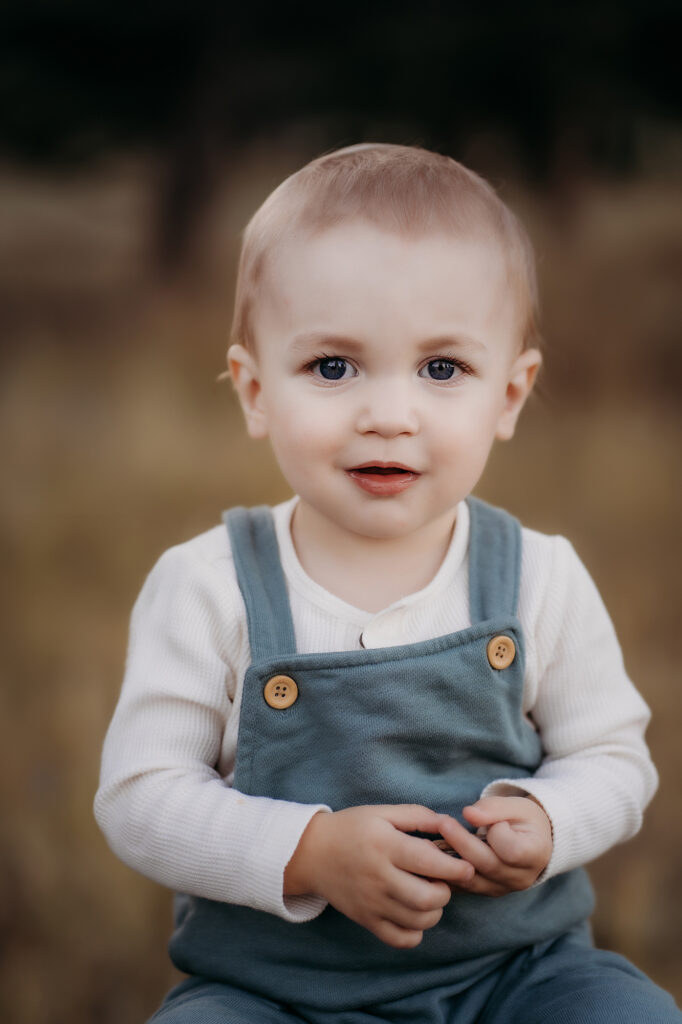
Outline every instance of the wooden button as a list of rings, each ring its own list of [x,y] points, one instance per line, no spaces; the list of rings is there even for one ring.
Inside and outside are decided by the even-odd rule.
[[[298,697],[298,688],[296,683],[291,677],[284,675],[276,675],[268,680],[264,688],[264,698],[269,706],[276,709],[284,709],[289,707],[294,704]]]
[[[497,635],[490,640],[487,646],[487,656],[490,664],[494,669],[499,670],[507,668],[514,660],[516,652],[516,648],[514,642],[511,637],[504,635]]]

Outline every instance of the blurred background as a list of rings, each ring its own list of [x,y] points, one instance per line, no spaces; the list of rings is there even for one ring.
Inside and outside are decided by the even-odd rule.
[[[175,978],[164,951],[171,924],[170,895],[116,861],[95,827],[91,811],[102,741],[121,683],[130,608],[148,570],[165,548],[215,524],[223,507],[281,500],[288,493],[266,449],[246,440],[230,386],[215,381],[225,362],[239,234],[252,212],[284,175],[325,150],[366,139],[421,144],[458,157],[488,177],[526,222],[538,252],[547,360],[541,386],[512,442],[494,453],[478,494],[509,508],[533,528],[569,535],[597,581],[618,629],[629,670],[654,712],[649,737],[662,782],[640,836],[592,866],[599,899],[594,927],[599,943],[626,954],[681,1000],[680,766],[680,383],[682,376],[682,146],[679,3],[643,2],[347,4],[309,11],[304,5],[251,3],[237,15],[226,4],[4,1],[0,15],[0,426],[5,465],[0,512],[3,563],[2,838],[0,849],[0,1015],[15,1024],[134,1024],[147,1018]]]

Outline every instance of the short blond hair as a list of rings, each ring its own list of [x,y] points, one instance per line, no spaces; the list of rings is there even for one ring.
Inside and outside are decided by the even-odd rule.
[[[533,248],[523,225],[484,179],[450,157],[413,146],[366,143],[340,149],[315,159],[282,182],[255,212],[244,232],[237,279],[231,341],[254,350],[253,311],[265,279],[268,264],[282,243],[296,237],[309,237],[343,222],[361,220],[402,235],[449,234],[466,238],[491,238],[498,242],[503,252],[509,281],[518,301],[521,347],[530,348],[539,342],[537,281]]]

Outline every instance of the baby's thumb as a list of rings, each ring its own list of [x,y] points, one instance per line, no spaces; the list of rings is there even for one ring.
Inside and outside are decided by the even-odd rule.
[[[478,827],[493,824],[500,821],[522,819],[526,808],[525,798],[511,797],[486,796],[479,799],[476,803],[463,808],[463,815],[467,821]]]
[[[513,829],[508,821],[503,820],[487,827],[486,842],[494,852],[504,863],[511,864],[516,862],[519,854],[519,836]]]

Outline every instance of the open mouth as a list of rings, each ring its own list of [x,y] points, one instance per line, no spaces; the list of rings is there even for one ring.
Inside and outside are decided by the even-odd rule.
[[[380,497],[387,497],[402,492],[417,480],[420,474],[411,468],[398,464],[369,463],[350,468],[347,472],[351,479],[360,487],[369,494]]]
[[[348,472],[357,472],[376,475],[409,474],[418,475],[417,471],[412,468],[401,463],[396,463],[379,461],[375,463],[366,462],[351,468]]]
[[[384,466],[373,465],[360,467],[350,471],[364,474],[386,476],[398,474],[410,473],[412,471],[396,466]]]

